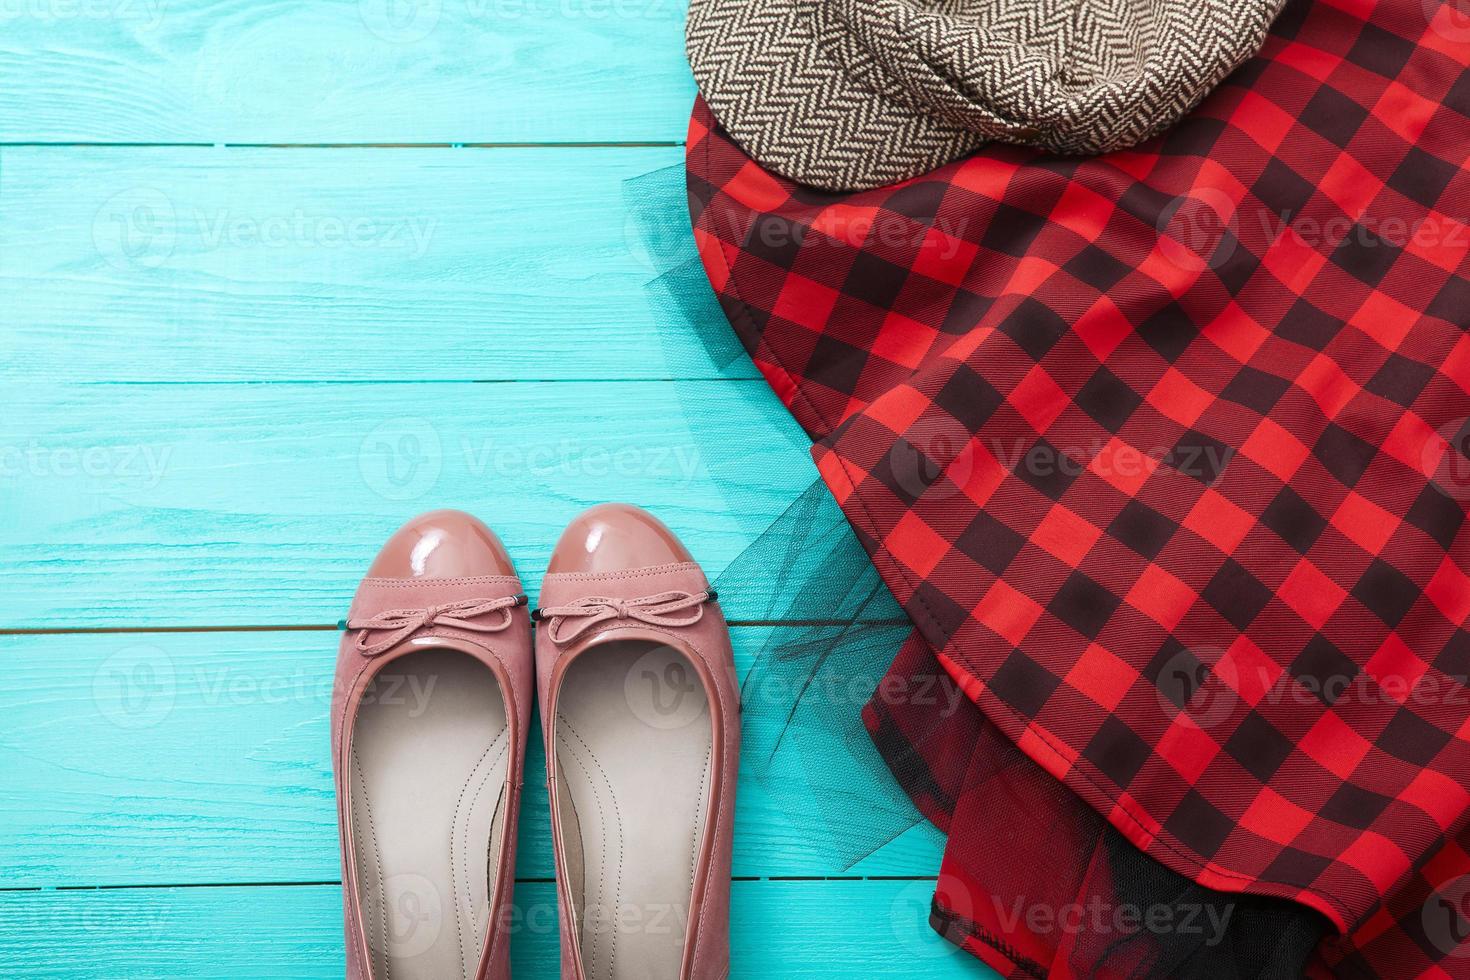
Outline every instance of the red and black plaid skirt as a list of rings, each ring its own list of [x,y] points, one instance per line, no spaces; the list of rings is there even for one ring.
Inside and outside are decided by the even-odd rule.
[[[1000,145],[903,184],[849,195],[813,191],[763,171],[697,105],[687,144],[691,205],[700,256],[726,314],[766,378],[811,436],[821,475],[915,628],[864,716],[870,732],[914,802],[950,835],[931,917],[936,928],[998,969],[1019,976],[1470,976],[1470,535],[1470,69],[1470,12],[1436,0],[1297,0],[1286,8],[1265,48],[1174,129],[1138,150],[1070,159]],[[954,711],[883,696],[938,674],[967,694]]]

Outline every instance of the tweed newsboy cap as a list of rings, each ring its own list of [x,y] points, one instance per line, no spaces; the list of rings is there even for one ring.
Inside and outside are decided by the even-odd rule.
[[[861,190],[912,177],[949,162],[992,140],[1033,145],[1064,154],[1090,154],[1131,146],[1171,125],[1260,47],[1284,0],[690,0],[686,47],[700,91],[725,129],[761,164],[796,181],[831,190]]]

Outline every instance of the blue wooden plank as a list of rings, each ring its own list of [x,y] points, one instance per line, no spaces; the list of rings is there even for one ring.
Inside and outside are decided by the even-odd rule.
[[[533,592],[556,539],[570,517],[594,503],[622,499],[648,506],[680,533],[710,573],[716,576],[816,479],[803,436],[767,387],[759,381],[716,381],[699,384],[659,382],[391,385],[0,385],[0,487],[7,503],[0,519],[0,580],[6,595],[2,628],[333,624],[376,550],[395,527],[417,511],[448,505],[475,512],[500,532]],[[731,619],[753,618],[772,606],[773,579],[754,567],[728,590]]]
[[[205,0],[79,0],[79,2],[9,2],[0,16],[0,142],[37,141],[318,143],[322,142],[657,141],[683,139],[694,89],[682,53],[683,0],[286,0],[268,4]]]
[[[0,945],[8,977],[68,980],[81,977],[176,978],[331,978],[343,975],[340,888],[324,885],[311,887],[202,888],[0,893]],[[806,882],[735,881],[732,891],[732,977],[833,979],[901,976],[918,980],[978,980],[996,975],[936,936],[926,925],[932,882]],[[512,916],[512,973],[518,980],[559,977],[554,884],[543,882],[517,885]]]
[[[0,636],[0,660],[6,665],[9,695],[0,729],[0,865],[0,887],[333,881],[338,875],[336,809],[330,766],[328,722],[337,633],[329,632]],[[752,774],[747,757],[739,790],[734,874],[741,875],[933,875],[939,866],[938,838],[931,832],[914,832],[851,868],[833,835],[807,823],[809,810],[789,814]],[[518,874],[525,879],[553,875],[543,752],[538,729],[528,750]],[[883,813],[883,799],[863,788],[889,777],[875,761],[868,772],[852,771],[850,796],[813,801],[841,821],[842,842],[887,832],[915,818],[907,806]],[[737,664],[743,676],[771,633],[769,627],[734,630]],[[855,716],[877,677],[832,688]],[[789,759],[770,777],[792,786],[806,785],[802,759]]]
[[[9,148],[0,151],[0,381],[332,381],[499,380],[754,377],[696,266],[679,291],[701,331],[647,285],[678,259],[695,260],[678,149],[296,150]],[[703,332],[724,345],[716,364],[696,335]]]

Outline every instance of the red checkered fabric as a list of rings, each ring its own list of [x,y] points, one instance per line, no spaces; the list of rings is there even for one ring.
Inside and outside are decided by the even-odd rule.
[[[1283,900],[1319,912],[1329,927],[1312,969],[1385,976],[1470,976],[1470,837],[1470,571],[1470,421],[1470,12],[1432,0],[1295,2],[1281,15],[1264,50],[1170,133],[1134,151],[1067,159],[999,145],[903,185],[838,196],[794,185],[759,168],[698,104],[687,143],[691,207],[700,255],[728,317],[767,379],[813,438],[821,474],[916,628],[913,656],[946,673],[980,708],[971,719],[927,719],[918,708],[870,706],[869,721],[890,759],[908,758],[906,786],[941,827],[956,820],[975,784],[968,756],[991,738],[1019,753],[1016,767],[1065,788],[1056,812],[1094,813],[1135,850],[1205,890]],[[1070,944],[1045,944],[1023,958],[975,949],[1006,970],[1058,972]],[[950,843],[956,866],[976,867]]]

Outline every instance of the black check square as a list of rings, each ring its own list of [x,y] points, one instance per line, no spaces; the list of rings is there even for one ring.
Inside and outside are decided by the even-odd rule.
[[[1139,324],[1135,330],[1136,335],[1151,347],[1168,362],[1175,362],[1198,336],[1199,326],[1195,319],[1177,303],[1170,303]]]
[[[1387,237],[1380,235],[1367,225],[1359,224],[1348,229],[1331,256],[1331,261],[1368,286],[1377,286],[1396,262],[1403,249],[1403,244]]]
[[[1462,72],[1443,99],[1443,104],[1458,113],[1461,117],[1470,118],[1470,72]]]
[[[1215,484],[1234,456],[1234,449],[1223,442],[1203,432],[1191,429],[1183,434],[1171,451],[1168,461],[1175,470],[1208,486]]]
[[[892,308],[909,274],[907,269],[865,251],[857,253],[841,291],[846,294],[863,300],[877,307],[885,309]]]
[[[1303,554],[1307,553],[1326,529],[1328,522],[1304,499],[1290,487],[1286,485],[1262,513],[1261,523],[1273,530],[1296,551]]]
[[[922,450],[905,439],[897,439],[872,470],[872,478],[888,489],[894,496],[906,505],[911,505],[920,499],[943,476],[943,464],[928,457]]]
[[[1273,374],[1246,365],[1240,369],[1221,393],[1221,397],[1249,408],[1262,415],[1268,415],[1291,386],[1291,382]]]
[[[1112,592],[1080,572],[1075,572],[1068,577],[1047,608],[1056,617],[1086,637],[1096,638],[1121,603],[1121,599]]]
[[[1343,321],[1323,311],[1306,299],[1298,299],[1282,318],[1275,331],[1278,337],[1320,351],[1340,335],[1345,325]]]
[[[955,540],[955,546],[960,552],[998,576],[1003,574],[1012,561],[1026,545],[1027,539],[996,519],[985,510],[978,512],[969,525]]]
[[[1367,390],[1404,407],[1411,407],[1435,374],[1433,368],[1395,352],[1391,354],[1365,386]]]
[[[1470,688],[1470,633],[1462,628],[1456,630],[1441,650],[1434,662],[1435,667],[1447,677],[1449,683],[1456,684],[1461,688]],[[1455,692],[1470,698],[1470,690]]]
[[[1389,797],[1358,787],[1350,783],[1344,783],[1326,802],[1319,812],[1323,818],[1352,828],[1365,829],[1373,824],[1392,801]]]
[[[1179,526],[1173,521],[1138,500],[1132,500],[1122,509],[1107,530],[1110,535],[1144,557],[1151,559],[1158,555],[1179,530]]]
[[[1185,845],[1206,858],[1215,854],[1234,828],[1234,822],[1196,791],[1191,788],[1174,809],[1165,823],[1165,830],[1174,835]]]
[[[949,186],[943,181],[931,180],[920,180],[895,190],[884,202],[884,209],[911,219],[920,227],[934,222]]]
[[[1260,259],[1251,251],[1245,248],[1232,230],[1226,228],[1221,234],[1219,241],[1207,259],[1209,267],[1231,295],[1236,296],[1253,281],[1254,276],[1260,266]]]
[[[1351,143],[1352,139],[1368,116],[1369,110],[1328,86],[1319,89],[1302,111],[1300,121],[1303,126],[1344,149]]]
[[[1251,187],[1251,192],[1273,213],[1277,220],[1288,223],[1298,215],[1316,191],[1315,186],[1303,177],[1289,165],[1279,159],[1272,159],[1266,166],[1257,180]]]
[[[1047,222],[1046,217],[1001,203],[997,207],[981,243],[985,248],[1018,258],[1026,255],[1033,240],[1045,229]]]
[[[1463,274],[1449,276],[1434,298],[1427,306],[1426,315],[1452,323],[1463,324],[1463,311],[1470,308],[1470,279]]]
[[[938,631],[940,638],[947,638],[955,635],[970,617],[970,612],[953,600],[950,596],[928,583],[921,583],[915,590],[915,607],[922,609],[924,617]]]
[[[1244,718],[1224,745],[1224,750],[1262,783],[1268,783],[1293,750],[1293,743],[1256,711],[1250,711]]]
[[[1265,873],[1275,880],[1288,881],[1304,887],[1309,885],[1332,863],[1331,859],[1307,852],[1287,845],[1273,861]]]
[[[1347,487],[1354,487],[1373,460],[1378,451],[1373,445],[1334,423],[1329,423],[1313,448],[1313,454],[1331,474]]]
[[[1083,755],[1096,766],[1099,771],[1119,787],[1127,788],[1153,753],[1151,746],[1126,724],[1115,717],[1109,717],[1100,726],[1097,733],[1084,750]]]
[[[1074,400],[1078,407],[1091,418],[1110,432],[1116,433],[1142,402],[1142,397],[1132,388],[1105,367],[1100,367],[1079,391]]]
[[[1004,396],[980,374],[967,365],[959,365],[934,398],[934,404],[947,412],[969,432],[977,431],[992,418],[995,412],[1005,401]]]
[[[1035,716],[1042,708],[1061,682],[1059,678],[1017,650],[1009,655],[992,677],[989,686],[994,695],[1024,715]]]
[[[1366,25],[1349,51],[1347,56],[1349,61],[1389,79],[1397,78],[1415,52],[1416,46],[1411,40],[1372,24]]]
[[[1159,693],[1182,712],[1189,707],[1195,696],[1210,681],[1211,665],[1202,660],[1194,649],[1187,648],[1172,636],[1163,643],[1142,672],[1143,677],[1153,683]]]
[[[1016,463],[1012,471],[1020,479],[1053,501],[1059,501],[1080,475],[1081,468],[1060,450],[1044,439],[1035,442]]]
[[[787,270],[792,269],[801,251],[806,232],[805,227],[778,215],[761,214],[753,220],[742,247],[745,253]]]
[[[829,334],[822,334],[813,346],[809,376],[814,380],[836,391],[848,390],[857,383],[868,363],[868,356],[865,351]]]
[[[1375,741],[1377,747],[1398,758],[1417,766],[1427,766],[1450,741],[1453,736],[1408,709],[1400,708],[1393,716],[1384,730]]]
[[[1063,266],[1065,271],[1099,292],[1105,293],[1125,278],[1132,271],[1130,267],[1103,250],[1088,244]]]
[[[1244,567],[1233,559],[1227,557],[1222,561],[1218,570],[1201,593],[1201,597],[1208,603],[1225,619],[1238,629],[1245,630],[1272,599],[1273,593]]]
[[[1070,329],[1068,322],[1054,310],[1027,298],[1005,319],[1000,328],[1002,332],[1009,336],[1036,361],[1042,360],[1045,356]]]
[[[1388,181],[1388,186],[1411,200],[1428,208],[1435,208],[1440,197],[1459,171],[1454,165],[1416,147],[1412,147]]]
[[[1360,674],[1360,666],[1322,635],[1317,633],[1291,665],[1288,671],[1301,685],[1329,706],[1335,703]]]
[[[1405,516],[1406,522],[1420,529],[1446,551],[1453,546],[1466,519],[1466,503],[1470,501],[1470,485],[1453,488],[1458,491],[1457,496],[1452,496],[1430,482],[1424,486]]]
[[[1421,595],[1419,588],[1403,573],[1380,559],[1375,559],[1364,573],[1352,590],[1352,595],[1367,608],[1391,627],[1398,626]]]
[[[980,295],[963,288],[956,288],[948,304],[939,328],[942,333],[956,335],[965,333],[971,325],[984,317],[995,301],[992,297]]]

